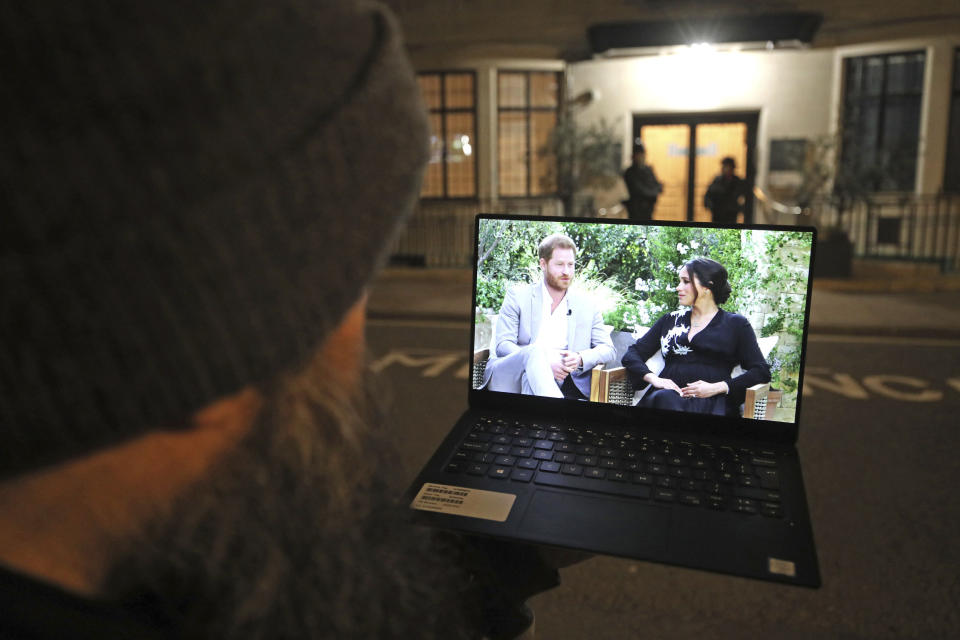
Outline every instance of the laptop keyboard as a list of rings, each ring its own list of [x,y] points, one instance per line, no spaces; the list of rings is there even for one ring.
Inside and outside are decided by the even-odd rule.
[[[569,427],[494,417],[481,416],[444,468],[447,473],[490,477],[508,482],[527,483],[589,491],[661,502],[775,518],[783,518],[776,454],[769,450],[729,447],[682,439],[675,440],[649,437],[625,430]]]

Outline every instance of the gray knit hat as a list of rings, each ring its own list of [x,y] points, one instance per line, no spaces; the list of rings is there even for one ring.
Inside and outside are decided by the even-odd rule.
[[[313,0],[116,2],[106,0],[63,3],[40,0],[0,8],[0,114],[0,475],[11,475],[115,443],[154,427],[175,426],[197,408],[304,361],[358,299],[417,197],[429,139],[425,113],[393,19],[379,6]]]

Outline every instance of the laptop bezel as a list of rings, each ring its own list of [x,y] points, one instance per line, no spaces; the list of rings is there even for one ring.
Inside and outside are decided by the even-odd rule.
[[[534,222],[568,222],[644,226],[731,229],[745,229],[763,231],[796,231],[812,233],[810,260],[803,314],[804,319],[801,342],[801,350],[795,418],[793,423],[658,410],[644,407],[627,407],[604,403],[578,401],[474,389],[471,376],[467,378],[469,408],[479,410],[498,410],[531,414],[554,419],[594,420],[600,423],[609,423],[624,427],[651,428],[666,431],[782,443],[797,443],[803,400],[802,391],[805,371],[817,234],[815,227],[759,224],[737,225],[680,221],[636,221],[624,219],[563,217],[480,213],[474,219],[471,306],[476,302],[477,294],[480,223],[485,220],[518,220]],[[474,324],[477,320],[472,316],[469,334],[469,353],[471,358],[476,349]]]

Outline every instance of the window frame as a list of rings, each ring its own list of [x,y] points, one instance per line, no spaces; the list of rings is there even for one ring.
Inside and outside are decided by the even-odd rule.
[[[894,191],[915,191],[918,182],[916,173],[920,152],[923,100],[926,87],[924,80],[929,57],[926,49],[910,49],[843,57],[842,76],[841,75],[840,128],[841,132],[839,162],[839,167],[846,167],[848,162],[854,162],[859,153],[847,149],[847,133],[848,129],[847,114],[851,104],[849,78],[853,62],[857,60],[866,61],[872,59],[881,59],[883,64],[880,89],[876,97],[878,102],[876,132],[872,142],[878,154],[889,151],[890,142],[884,139],[887,111],[893,98],[911,97],[917,99],[916,144],[914,149],[913,172],[908,184],[897,184],[893,189],[880,185],[874,185],[871,192]],[[889,60],[893,57],[922,55],[923,70],[918,92],[902,93],[888,93],[889,67]],[[857,93],[857,108],[861,110],[869,97],[865,89],[867,73],[862,73]],[[857,128],[861,126],[863,117],[858,115]],[[859,136],[854,139],[861,145],[863,141]],[[853,157],[848,157],[847,153],[855,153]]]
[[[439,76],[440,82],[440,107],[436,108],[425,104],[427,111],[430,115],[440,115],[441,130],[439,136],[442,142],[442,195],[422,195],[422,189],[419,198],[423,200],[432,201],[455,200],[460,201],[476,201],[479,197],[479,151],[477,106],[478,100],[477,73],[475,69],[429,69],[416,72],[418,79],[422,76]],[[449,195],[448,174],[448,164],[449,154],[447,134],[447,114],[468,113],[473,115],[473,195]],[[472,86],[471,107],[446,107],[446,79],[448,75],[470,75],[472,79]]]
[[[947,111],[950,119],[948,123],[947,142],[944,159],[944,169],[942,185],[942,191],[949,193],[960,193],[960,46],[954,48],[950,78],[951,86]],[[959,142],[955,147],[951,149],[950,142],[955,139]],[[954,182],[949,182],[949,178],[955,178]]]
[[[530,199],[555,197],[559,194],[556,188],[550,192],[532,194],[531,189],[533,177],[531,162],[532,158],[531,139],[532,130],[531,123],[531,116],[533,112],[553,112],[556,116],[556,122],[554,126],[558,125],[562,115],[565,75],[562,70],[518,68],[496,68],[496,116],[497,138],[497,197],[501,199]],[[503,112],[525,113],[526,156],[525,160],[526,170],[525,194],[505,194],[501,192],[503,182],[501,178],[503,168],[500,163],[501,127],[501,116]],[[557,79],[556,100],[556,107],[536,107],[531,105],[532,84],[531,79],[531,74],[554,74]],[[502,106],[500,100],[500,78],[502,74],[525,75],[525,106]]]

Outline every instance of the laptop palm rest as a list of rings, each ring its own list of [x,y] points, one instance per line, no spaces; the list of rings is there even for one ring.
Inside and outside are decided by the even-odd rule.
[[[634,501],[596,495],[573,494],[539,489],[532,498],[519,528],[523,533],[546,543],[589,550],[602,548],[604,553],[640,557],[662,557],[666,552],[671,519],[671,510],[653,505],[642,505]]]

